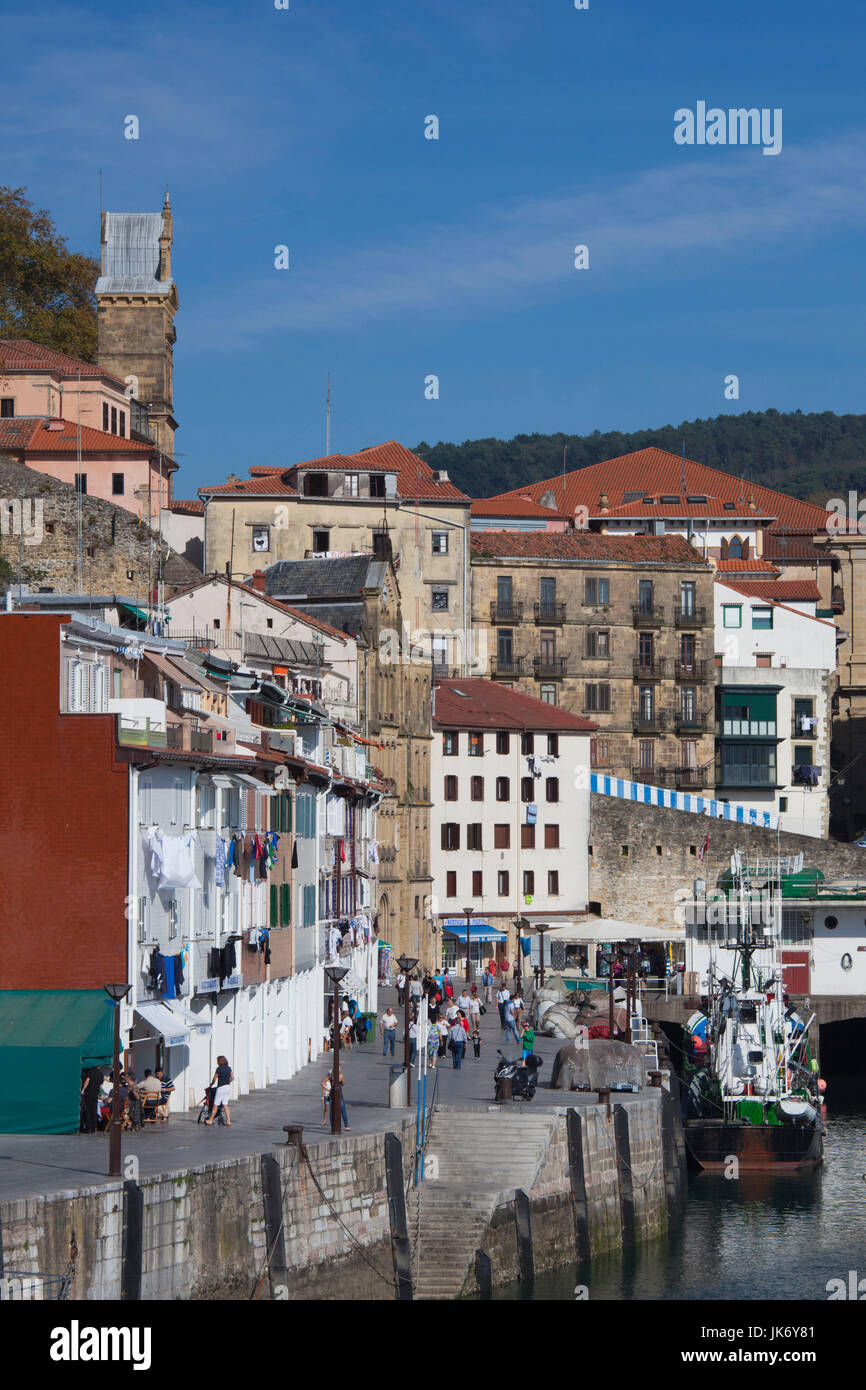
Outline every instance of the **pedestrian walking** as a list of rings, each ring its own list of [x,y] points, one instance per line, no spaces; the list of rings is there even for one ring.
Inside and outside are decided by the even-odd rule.
[[[383,1037],[383,1057],[387,1054],[389,1047],[391,1056],[395,1056],[395,1043],[398,1020],[390,1005],[380,1019],[379,1027]]]
[[[104,1080],[104,1074],[100,1067],[94,1066],[82,1070],[81,1077],[81,1111],[80,1132],[89,1133],[96,1133],[98,1125],[98,1108],[99,1092]]]
[[[410,999],[416,1012],[420,1003],[423,994],[423,990],[421,980],[414,975],[409,981],[409,987]]]
[[[413,1019],[410,1023],[408,1032],[409,1042],[409,1060],[410,1066],[415,1064],[417,1056],[418,1048],[417,1044],[418,1034],[418,1026],[417,1021]]]
[[[503,980],[502,985],[497,994],[496,998],[499,1011],[500,1021],[501,1028],[505,1031],[505,1026],[504,1011],[506,1003],[510,1000],[510,993]]]
[[[398,974],[396,980],[398,1007],[402,1007],[405,1002],[405,992],[407,980],[406,973],[402,969]]]
[[[444,1017],[440,1017],[437,1026],[437,1030],[439,1043],[437,1055],[439,1059],[446,1057],[447,1046],[450,1029],[450,1024]]]
[[[525,1060],[534,1051],[535,1035],[534,1029],[528,1023],[523,1030],[521,1037],[522,1051],[522,1060]]]
[[[477,1027],[476,1027],[472,1034],[472,1042],[475,1060],[480,1060],[481,1046],[481,1037],[480,1032]]]
[[[468,1016],[470,1003],[470,996],[465,986],[457,1001],[458,1007],[464,1016]]]
[[[322,1084],[322,1091],[323,1113],[322,1125],[324,1126],[327,1122],[330,1108],[330,1102],[332,1086],[332,1078],[330,1072],[325,1075]]]
[[[428,1065],[435,1070],[440,1048],[440,1041],[438,1025],[432,1024],[428,1029],[427,1042]]]
[[[474,1032],[480,1030],[480,1019],[482,1008],[481,1002],[478,996],[477,988],[473,985],[470,997],[468,1015],[471,1027]]]
[[[518,988],[512,996],[512,1002],[514,1007],[516,1022],[519,1030],[523,1028],[524,1020],[525,1006],[521,990]]]
[[[452,1055],[452,1069],[461,1069],[466,1043],[466,1034],[462,1023],[459,1019],[454,1021],[449,1031],[448,1038],[448,1045]]]
[[[326,1123],[330,1111],[332,1112],[334,1100],[333,1093],[333,1085],[331,1073],[328,1073],[322,1082],[323,1110],[323,1127]],[[350,1132],[345,1101],[345,1079],[341,1068],[339,1071],[340,1099],[341,1116],[344,1129]]]
[[[515,1020],[515,1014],[513,1002],[509,995],[508,999],[504,1006],[503,1014],[504,1024],[504,1030],[506,1034],[506,1041],[508,1041],[509,1036],[513,1036],[514,1041],[520,1046],[521,1040],[518,1032]]]
[[[444,995],[446,999],[450,1001],[453,1000],[454,994],[453,987],[447,968],[444,973],[443,982]]]
[[[231,1084],[234,1079],[232,1069],[225,1056],[219,1055],[217,1059],[217,1065],[210,1084],[215,1089],[210,1117],[204,1123],[212,1126],[214,1117],[221,1105],[223,1106],[226,1126],[231,1124],[230,1117],[229,1102],[231,1094]]]

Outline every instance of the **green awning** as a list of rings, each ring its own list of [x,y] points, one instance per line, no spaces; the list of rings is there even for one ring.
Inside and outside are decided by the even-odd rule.
[[[135,605],[127,603],[122,603],[121,606],[145,623],[149,621],[147,612]]]
[[[110,1066],[113,1055],[113,1009],[103,991],[71,990],[17,991],[0,990],[0,1133],[57,1134],[78,1132],[80,1111],[80,1074],[83,1066]]]

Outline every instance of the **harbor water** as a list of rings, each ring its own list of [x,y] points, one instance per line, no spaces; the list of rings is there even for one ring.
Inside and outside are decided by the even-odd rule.
[[[770,1173],[742,1173],[738,1180],[705,1174],[690,1175],[687,1199],[678,1225],[664,1240],[538,1277],[531,1288],[514,1285],[496,1292],[493,1299],[574,1300],[577,1296],[595,1300],[827,1300],[829,1280],[849,1280],[850,1271],[866,1279],[866,1105],[858,1101],[857,1107],[828,1113],[824,1164],[801,1176]]]

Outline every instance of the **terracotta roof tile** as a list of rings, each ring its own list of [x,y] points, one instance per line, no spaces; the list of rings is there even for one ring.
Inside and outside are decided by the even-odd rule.
[[[471,505],[471,516],[476,517],[529,517],[556,520],[572,520],[556,510],[545,506],[526,496],[484,499],[473,501]]]
[[[744,576],[752,574],[756,575],[765,574],[769,576],[777,576],[781,574],[781,570],[766,560],[757,558],[753,559],[727,559],[715,561],[717,570],[720,574],[733,573],[740,573]]]
[[[817,601],[821,601],[821,594],[817,584],[813,581],[800,580],[796,581],[789,580],[745,581],[728,576],[721,576],[718,581],[746,596],[783,603]]]
[[[471,537],[471,555],[481,558],[486,555],[506,558],[549,559],[567,561],[673,564],[685,564],[703,567],[705,562],[682,536],[615,536],[586,531],[555,532],[539,531],[532,532],[501,530],[476,532]]]
[[[200,495],[240,494],[297,496],[299,492],[289,479],[296,477],[298,470],[331,468],[337,471],[378,471],[396,474],[396,495],[402,499],[468,501],[465,495],[450,482],[437,483],[434,471],[426,462],[395,440],[348,455],[340,454],[301,462],[287,467],[251,466],[249,479],[200,489]]]
[[[43,346],[24,339],[0,339],[0,366],[11,371],[23,370],[30,371],[47,370],[68,378],[98,378],[108,380],[125,392],[125,384],[101,366],[80,360],[53,348]]]
[[[76,423],[64,420],[47,421],[41,417],[19,417],[0,419],[0,449],[30,453],[76,453],[78,445],[78,427]],[[87,426],[81,426],[82,452],[130,453],[155,456],[158,451],[154,444],[147,444],[101,431]],[[166,466],[177,467],[172,460],[166,460]]]
[[[591,721],[517,690],[511,689],[484,678],[437,679],[434,688],[434,726],[445,727],[587,733],[594,731],[599,726]]]
[[[173,513],[193,515],[203,515],[204,511],[204,505],[202,501],[191,499],[174,499],[171,504],[170,509]]]

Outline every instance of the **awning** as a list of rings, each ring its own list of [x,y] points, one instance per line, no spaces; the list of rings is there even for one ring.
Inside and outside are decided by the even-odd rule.
[[[506,933],[485,923],[480,923],[473,922],[470,927],[469,938],[470,945],[485,942],[504,942],[508,939]],[[446,923],[442,926],[443,934],[457,938],[458,942],[465,943],[467,934],[465,921],[459,925]]]
[[[209,1020],[191,1015],[176,1001],[163,1000],[144,1002],[136,1006],[135,1013],[164,1040],[166,1046],[177,1046],[186,1044],[190,1030],[210,1027]]]
[[[133,604],[125,602],[121,602],[119,606],[124,608],[146,624],[149,621],[147,612],[143,610],[139,607]]]
[[[0,1133],[53,1134],[78,1133],[80,1120],[81,1068],[93,1066],[110,1067],[113,1056],[113,1007],[103,990],[1,990],[0,995]]]
[[[660,942],[683,941],[685,937],[684,927],[674,924],[669,927],[661,928],[643,924],[630,923],[615,919],[590,917],[544,931],[545,944],[552,941],[571,943],[615,943],[633,939],[642,942]]]

